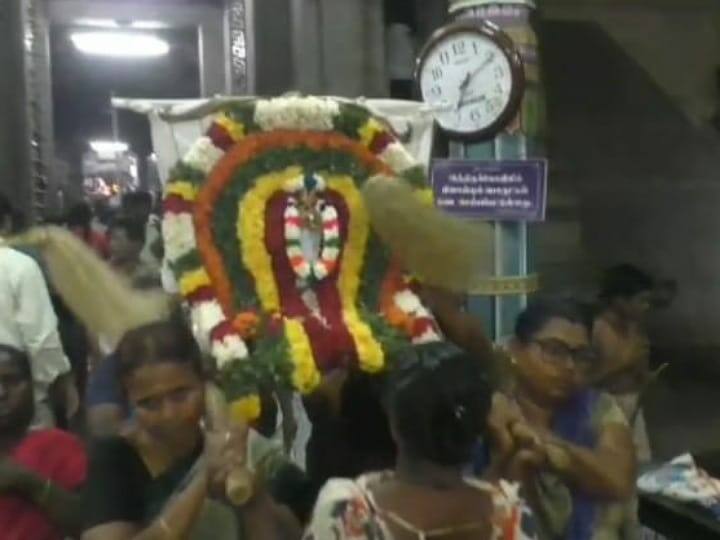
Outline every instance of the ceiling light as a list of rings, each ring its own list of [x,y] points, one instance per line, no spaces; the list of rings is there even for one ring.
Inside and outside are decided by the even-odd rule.
[[[83,18],[75,20],[75,24],[81,26],[86,26],[106,28],[117,28],[120,26],[116,20],[112,19],[102,19]]]
[[[110,28],[112,29],[125,28],[151,30],[154,29],[163,29],[171,27],[166,23],[155,20],[141,20],[126,22],[110,19],[81,18],[76,20],[75,24],[79,26],[85,26],[101,28]]]
[[[135,58],[164,56],[169,52],[170,48],[167,42],[153,35],[140,33],[107,31],[76,32],[70,36],[73,43],[77,49],[86,54],[116,57]]]
[[[107,141],[97,140],[95,141],[90,141],[89,145],[94,152],[103,155],[123,153],[129,149],[129,145],[125,142],[119,141]]]
[[[146,21],[141,20],[139,21],[133,21],[130,25],[131,28],[136,29],[144,29],[148,30],[157,29],[165,29],[169,27],[169,25],[163,22],[159,21],[148,20]]]

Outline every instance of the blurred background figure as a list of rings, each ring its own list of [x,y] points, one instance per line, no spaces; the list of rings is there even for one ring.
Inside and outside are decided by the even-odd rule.
[[[652,458],[651,447],[641,403],[642,396],[653,379],[650,364],[650,341],[646,326],[648,313],[655,307],[670,304],[675,293],[675,285],[670,282],[659,283],[649,274],[634,266],[625,264],[609,268],[602,278],[599,296],[600,306],[593,324],[593,343],[600,356],[600,361],[592,374],[593,384],[613,395],[632,426],[640,463],[649,463]]]
[[[153,264],[149,264],[141,259],[141,254],[145,246],[146,236],[146,228],[144,224],[127,216],[123,215],[116,218],[110,226],[108,233],[110,242],[110,263],[116,270],[130,280],[134,287],[141,288],[160,287],[159,267]]]
[[[107,237],[101,232],[93,226],[94,215],[91,206],[85,202],[81,202],[72,207],[68,212],[66,219],[66,223],[69,229],[79,237],[85,241],[88,246],[92,247],[99,256],[104,259],[108,259],[110,255],[109,245]]]

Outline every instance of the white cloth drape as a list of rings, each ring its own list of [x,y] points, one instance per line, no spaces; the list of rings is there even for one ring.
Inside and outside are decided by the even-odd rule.
[[[113,99],[113,106],[147,115],[150,122],[153,145],[157,158],[159,173],[163,183],[167,180],[169,171],[187,151],[192,143],[206,130],[211,120],[210,116],[189,120],[170,120],[175,116],[190,113],[214,102],[240,101],[251,98],[228,98],[218,97],[210,99],[178,100],[150,100],[117,98]],[[422,102],[386,99],[366,99],[348,100],[344,98],[336,98],[343,101],[353,101],[367,107],[375,114],[384,118],[391,124],[413,156],[428,168],[432,150],[434,120],[429,109]]]

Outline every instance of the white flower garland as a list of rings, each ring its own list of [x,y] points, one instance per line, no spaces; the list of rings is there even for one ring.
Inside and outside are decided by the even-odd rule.
[[[288,97],[257,101],[253,121],[265,131],[270,131],[278,129],[305,130],[330,131],[334,128],[334,119],[340,112],[339,103],[331,99],[314,97]]]
[[[162,233],[164,238],[165,254],[167,260],[174,262],[184,255],[193,250],[196,246],[195,230],[192,216],[188,213],[176,214],[168,213],[164,218],[162,224]]]
[[[307,280],[312,276],[319,280],[327,278],[335,268],[341,251],[339,247],[330,244],[339,242],[339,226],[337,210],[331,204],[321,203],[322,233],[322,238],[320,258],[312,263],[306,259],[301,246],[301,240],[302,230],[299,224],[301,217],[295,199],[291,197],[285,210],[285,234],[287,255],[293,269],[298,277],[303,280]]]
[[[192,146],[185,156],[183,162],[187,165],[197,169],[206,174],[210,173],[220,159],[224,156],[224,152],[213,144],[212,140],[206,136],[202,136]]]

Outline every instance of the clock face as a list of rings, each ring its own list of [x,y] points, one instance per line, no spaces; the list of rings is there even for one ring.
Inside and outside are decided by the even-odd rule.
[[[423,99],[430,106],[437,121],[444,130],[460,136],[485,135],[497,130],[517,111],[522,84],[522,66],[516,54],[507,48],[512,46],[495,36],[472,27],[460,27],[447,30],[428,45],[421,58],[418,73],[418,80]],[[492,33],[501,33],[495,29]]]

